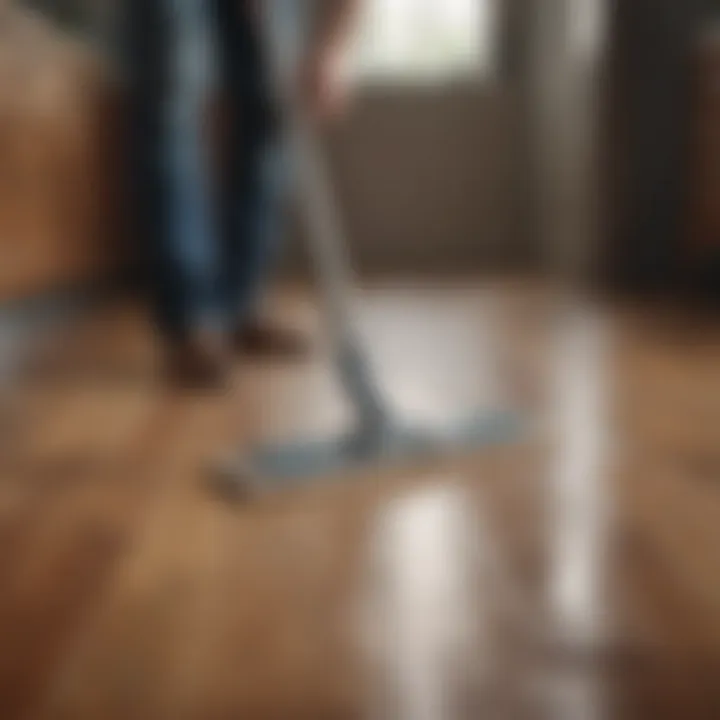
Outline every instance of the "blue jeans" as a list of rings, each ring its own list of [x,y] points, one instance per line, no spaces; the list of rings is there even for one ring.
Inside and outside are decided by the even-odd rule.
[[[131,82],[131,191],[138,221],[138,238],[150,272],[149,283],[154,313],[161,332],[178,340],[203,326],[224,327],[242,323],[251,313],[279,237],[286,176],[281,139],[266,76],[257,28],[242,0],[127,0],[125,46]],[[219,89],[228,118],[219,173],[213,172],[207,123],[210,96]]]

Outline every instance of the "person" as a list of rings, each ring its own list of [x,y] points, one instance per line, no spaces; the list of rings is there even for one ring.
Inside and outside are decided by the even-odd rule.
[[[288,170],[262,39],[263,3],[274,2],[305,41],[297,72],[298,99],[319,122],[331,119],[343,110],[349,93],[342,66],[360,0],[126,0],[126,50],[131,83],[131,185],[139,238],[147,263],[152,310],[165,344],[169,376],[180,383],[203,386],[223,384],[232,348],[243,351],[264,350],[295,354],[306,346],[301,336],[271,325],[259,316],[259,301],[281,232],[282,207],[289,189]],[[213,165],[208,132],[209,100],[219,88],[225,120],[218,168]]]

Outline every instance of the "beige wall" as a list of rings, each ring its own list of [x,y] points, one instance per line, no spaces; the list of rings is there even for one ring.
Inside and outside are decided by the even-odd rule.
[[[595,271],[600,252],[607,239],[606,200],[601,174],[607,52],[607,17],[614,0],[502,0],[497,78],[492,83],[470,82],[434,91],[418,88],[367,91],[361,95],[354,113],[330,139],[331,156],[356,261],[372,269],[433,270],[444,267],[475,271],[500,265],[542,268],[570,280],[584,280]]]
[[[361,265],[372,269],[433,270],[443,268],[474,271],[501,265],[525,263],[537,257],[537,243],[532,239],[531,216],[532,190],[529,182],[530,138],[525,118],[527,113],[526,70],[527,0],[499,0],[496,74],[490,81],[480,77],[438,88],[416,87],[368,88],[361,92],[352,115],[330,137],[331,159],[355,259]],[[291,258],[298,258],[298,247],[292,247]]]
[[[333,163],[351,237],[360,262],[373,266],[417,267],[482,265],[515,255],[520,250],[515,219],[518,209],[513,193],[515,158],[516,109],[510,94],[500,87],[466,84],[434,91],[423,89],[368,92],[360,101],[355,113],[332,139]]]
[[[330,151],[356,260],[363,266],[382,269],[423,270],[445,267],[472,270],[498,266],[540,266],[568,277],[586,276],[594,266],[604,235],[600,155],[603,104],[602,81],[605,59],[605,17],[611,0],[504,0],[498,75],[492,83],[470,82],[436,90],[414,88],[363,92],[354,113],[331,138]]]
[[[479,81],[442,88],[374,90],[363,93],[351,117],[331,137],[332,164],[355,256],[361,264],[376,268],[421,269],[437,267],[480,267],[505,261],[524,252],[518,224],[519,201],[514,192],[516,161],[517,105],[509,91],[498,84],[481,85]]]

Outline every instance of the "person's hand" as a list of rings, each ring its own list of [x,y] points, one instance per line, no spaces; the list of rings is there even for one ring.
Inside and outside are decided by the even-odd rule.
[[[350,101],[350,85],[347,75],[344,71],[341,53],[325,50],[311,54],[305,61],[301,69],[299,81],[300,99],[306,110],[316,120],[321,122],[335,119],[344,113]]]

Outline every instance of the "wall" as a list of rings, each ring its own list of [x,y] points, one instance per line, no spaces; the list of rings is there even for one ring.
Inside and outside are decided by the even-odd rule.
[[[472,271],[529,264],[536,256],[537,247],[529,231],[530,192],[527,186],[528,146],[523,117],[527,110],[523,90],[525,24],[523,20],[525,0],[505,0],[499,4],[496,74],[491,78],[470,79],[441,87],[369,88],[361,92],[351,116],[329,137],[331,164],[356,264],[371,270],[434,271],[442,269]],[[303,256],[296,244],[291,251],[291,265]]]
[[[518,238],[517,201],[514,195],[517,106],[511,93],[500,84],[465,83],[439,89],[397,89],[393,92],[371,91],[361,97],[355,112],[334,134],[329,142],[339,193],[358,262],[372,268],[424,269],[441,267],[478,269],[516,259],[523,250]]]

